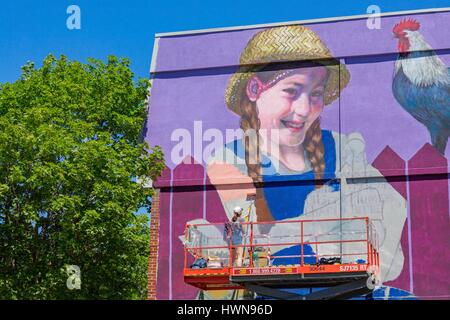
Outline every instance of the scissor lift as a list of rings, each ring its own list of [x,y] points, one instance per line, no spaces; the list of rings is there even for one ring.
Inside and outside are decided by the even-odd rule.
[[[246,289],[264,297],[299,300],[320,299],[343,299],[370,294],[379,275],[379,261],[378,242],[374,227],[367,217],[307,220],[296,220],[269,222],[243,222],[240,229],[231,224],[226,229],[225,224],[187,224],[185,231],[185,252],[184,279],[186,283],[204,290]],[[305,295],[289,292],[282,289],[321,288]],[[194,262],[203,258],[207,263],[206,267],[196,268]],[[232,236],[237,230],[242,236],[237,238]]]

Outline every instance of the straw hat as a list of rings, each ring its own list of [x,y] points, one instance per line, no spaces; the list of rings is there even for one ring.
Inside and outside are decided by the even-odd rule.
[[[324,99],[325,106],[331,103],[339,96],[341,90],[349,83],[350,75],[345,65],[340,64],[333,56],[317,35],[311,30],[303,26],[297,25],[291,25],[267,29],[254,35],[245,48],[240,57],[240,66],[236,73],[230,78],[225,94],[225,102],[230,110],[240,115],[240,96],[245,93],[244,89],[248,81],[254,74],[262,69],[270,63],[281,62],[289,62],[308,61],[321,64],[327,67],[329,74],[325,88]]]

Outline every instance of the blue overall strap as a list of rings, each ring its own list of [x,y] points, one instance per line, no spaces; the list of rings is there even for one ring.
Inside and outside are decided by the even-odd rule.
[[[275,172],[273,166],[267,163],[263,167],[264,196],[271,213],[275,220],[281,220],[289,218],[297,217],[303,214],[305,202],[308,195],[316,189],[315,180],[315,176],[313,170],[298,174],[281,175]],[[326,130],[322,130],[322,139],[325,153],[324,157],[325,163],[325,170],[323,179],[327,180],[331,180],[335,178],[336,164],[336,152],[334,139],[330,131]],[[339,190],[338,185],[333,185],[333,191]]]

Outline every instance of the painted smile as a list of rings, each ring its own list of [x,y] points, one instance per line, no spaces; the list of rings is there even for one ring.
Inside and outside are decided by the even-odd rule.
[[[297,121],[293,121],[281,120],[282,125],[287,128],[292,132],[299,132],[304,127],[305,123],[303,122]]]

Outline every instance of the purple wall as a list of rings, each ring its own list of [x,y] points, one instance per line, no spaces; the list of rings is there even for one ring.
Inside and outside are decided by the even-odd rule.
[[[395,251],[400,260],[391,262],[393,269],[398,268],[399,272],[390,274],[385,286],[403,290],[419,298],[450,298],[450,274],[447,267],[450,263],[450,232],[447,159],[450,159],[450,146],[443,156],[433,148],[427,128],[411,116],[394,97],[392,86],[395,62],[397,58],[397,40],[392,37],[392,27],[404,18],[412,17],[420,22],[420,33],[446,65],[450,67],[450,31],[448,27],[449,12],[382,18],[380,30],[368,30],[365,19],[305,25],[318,35],[334,55],[346,64],[352,78],[338,100],[326,107],[322,115],[322,127],[348,136],[357,133],[364,139],[363,155],[367,164],[363,171],[351,167],[350,172],[344,172],[345,165],[352,162],[354,149],[338,148],[337,158],[342,159],[343,176],[359,175],[371,166],[387,179],[377,186],[363,183],[359,187],[362,193],[374,187],[381,196],[378,204],[374,198],[366,206],[369,216],[374,213],[386,240],[394,242],[386,245],[386,250]],[[182,245],[178,237],[183,232],[185,223],[193,219],[202,218],[214,223],[227,220],[224,204],[205,171],[206,163],[199,156],[209,142],[204,142],[194,148],[194,136],[209,129],[217,129],[221,132],[239,127],[239,117],[227,110],[224,101],[224,92],[228,80],[237,68],[240,54],[252,36],[263,29],[244,30],[169,37],[160,39],[150,100],[149,119],[147,125],[146,140],[152,145],[162,146],[166,156],[166,164],[173,173],[159,179],[157,186],[164,187],[161,202],[160,242],[158,274],[158,299],[194,299],[198,291],[182,282]],[[192,149],[187,156],[194,157],[197,165],[173,163],[170,152],[178,144],[170,139],[175,129],[185,129],[192,135]],[[359,214],[353,205],[343,203],[341,216]],[[201,121],[201,128],[194,132],[194,121]],[[446,100],[446,105],[450,108],[450,101]],[[381,207],[382,212],[375,213]]]

